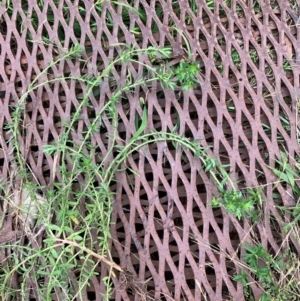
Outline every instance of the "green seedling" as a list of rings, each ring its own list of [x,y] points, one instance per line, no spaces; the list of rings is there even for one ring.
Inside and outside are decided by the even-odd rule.
[[[252,221],[256,221],[258,218],[258,211],[255,210],[255,208],[260,208],[264,200],[262,197],[262,191],[258,189],[247,189],[246,192],[247,196],[241,191],[233,189],[231,190],[227,190],[219,189],[220,193],[220,197],[213,197],[211,204],[213,208],[218,208],[223,206],[228,214],[231,214],[240,220],[243,217],[249,218]]]

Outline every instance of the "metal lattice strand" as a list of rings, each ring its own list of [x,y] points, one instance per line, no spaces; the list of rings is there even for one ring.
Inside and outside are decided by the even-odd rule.
[[[145,49],[149,46],[161,47],[170,46],[173,52],[168,64],[172,67],[188,57],[185,37],[191,48],[192,60],[199,62],[202,71],[199,77],[201,84],[189,91],[163,89],[157,82],[126,92],[125,98],[117,104],[120,141],[129,141],[135,131],[135,116],[143,114],[138,98],[143,97],[147,103],[148,117],[147,130],[170,132],[177,124],[179,134],[200,141],[210,156],[218,158],[222,164],[229,164],[231,177],[243,187],[263,187],[266,200],[263,219],[253,228],[246,222],[240,222],[222,209],[212,209],[209,204],[216,189],[208,174],[201,169],[201,164],[188,150],[177,151],[172,143],[162,142],[144,147],[130,157],[126,165],[136,173],[118,172],[114,190],[116,194],[114,204],[111,249],[113,260],[125,270],[114,278],[114,300],[122,301],[135,300],[244,300],[242,285],[233,281],[232,277],[240,268],[242,254],[240,244],[251,240],[252,232],[259,238],[263,246],[277,252],[285,235],[282,228],[284,217],[273,204],[292,206],[295,202],[290,190],[278,182],[276,192],[281,196],[275,200],[273,182],[277,180],[268,166],[273,166],[283,148],[291,159],[300,152],[297,140],[297,114],[296,103],[300,96],[299,80],[300,64],[300,28],[297,24],[300,15],[288,1],[254,1],[230,0],[230,8],[225,1],[215,0],[212,10],[203,0],[193,1],[151,0],[121,1],[121,6],[106,0],[98,11],[93,0],[53,1],[45,0],[42,8],[34,1],[28,1],[25,13],[23,1],[13,0],[13,12],[6,11],[5,0],[0,7],[1,22],[0,53],[0,160],[1,176],[7,180],[13,168],[14,158],[7,124],[12,123],[13,108],[35,79],[50,63],[63,55],[63,49],[68,49],[78,43],[85,47],[84,62],[74,59],[61,60],[38,79],[39,87],[29,93],[24,109],[26,117],[22,125],[27,134],[19,137],[20,147],[28,165],[41,185],[50,185],[55,176],[54,159],[42,153],[42,145],[54,143],[63,133],[63,125],[76,109],[87,88],[84,83],[67,80],[54,80],[60,77],[95,76],[107,67],[110,61],[121,53],[123,44]],[[118,86],[107,79],[96,96],[90,95],[92,107],[83,109],[81,118],[71,133],[74,143],[80,143],[83,133]],[[111,141],[108,134],[114,125],[104,112],[102,130],[95,134],[92,142],[97,148],[96,163],[107,153]],[[115,70],[115,83],[125,83],[127,67],[135,80],[145,73],[144,65],[123,62]],[[102,279],[109,274],[107,266],[99,264],[100,276],[93,278],[85,300],[102,300],[99,293],[105,290]],[[128,10],[128,19],[122,19],[122,12],[133,2],[135,9],[146,12],[146,19],[141,19],[133,10]],[[255,283],[250,286],[257,299],[262,291]],[[148,57],[140,56],[140,63],[151,64]],[[71,271],[72,284],[77,288],[75,272]],[[299,243],[292,240],[294,248],[300,253]],[[84,16],[79,9],[80,5],[86,8]],[[34,289],[36,284],[28,282],[28,288]],[[274,218],[278,227],[277,231],[272,227]],[[49,20],[48,14],[54,15],[54,20]]]

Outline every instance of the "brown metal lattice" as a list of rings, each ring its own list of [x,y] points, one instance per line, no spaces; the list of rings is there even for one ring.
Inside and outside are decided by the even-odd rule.
[[[120,137],[127,142],[135,131],[135,114],[143,114],[138,99],[143,96],[147,102],[148,116],[147,130],[171,131],[178,122],[180,134],[201,141],[202,145],[209,148],[208,153],[230,167],[233,180],[238,181],[242,187],[263,186],[267,201],[264,210],[264,218],[253,230],[247,222],[239,222],[222,209],[214,210],[209,206],[215,188],[197,160],[187,150],[184,157],[169,143],[160,143],[146,147],[130,156],[127,163],[137,174],[118,173],[114,190],[116,194],[114,204],[111,249],[113,259],[125,270],[114,278],[114,300],[231,300],[244,300],[242,284],[233,282],[232,277],[239,269],[240,242],[250,241],[249,233],[255,231],[263,246],[277,252],[284,236],[281,226],[284,218],[274,206],[272,183],[276,180],[268,166],[273,166],[283,148],[292,159],[298,152],[296,102],[299,98],[300,28],[297,24],[300,15],[289,2],[271,0],[259,1],[230,0],[230,8],[226,1],[215,0],[213,9],[208,8],[206,1],[134,0],[134,8],[148,12],[144,21],[133,11],[129,11],[129,20],[123,20],[122,13],[127,7],[107,1],[103,3],[101,12],[96,9],[94,1],[56,1],[44,0],[43,8],[38,7],[37,1],[28,1],[26,14],[22,2],[14,0],[12,12],[6,11],[5,1],[0,6],[1,25],[0,44],[0,132],[1,140],[0,160],[1,176],[6,180],[12,168],[13,156],[11,152],[10,135],[6,125],[12,122],[12,108],[37,75],[55,58],[78,42],[85,47],[85,63],[68,59],[52,67],[47,74],[39,78],[39,83],[46,83],[29,94],[25,110],[26,135],[19,140],[23,155],[35,176],[42,185],[49,185],[53,176],[53,158],[45,156],[41,150],[43,145],[51,143],[59,138],[63,130],[63,121],[70,118],[86,88],[83,83],[74,85],[71,81],[46,82],[60,76],[94,76],[108,65],[110,60],[122,51],[121,43],[142,48],[171,46],[173,50],[169,65],[174,65],[187,56],[184,36],[189,41],[193,60],[198,61],[202,71],[199,77],[201,84],[192,91],[166,90],[155,82],[149,87],[138,88],[133,92],[126,92],[127,101],[117,104]],[[80,120],[71,135],[75,142],[81,142],[83,131],[90,123],[91,116],[100,110],[115,88],[108,84],[103,86],[98,97],[91,96],[92,110],[84,109]],[[102,280],[109,272],[106,265],[99,265],[100,277],[94,277],[87,291],[86,300],[101,300],[101,294],[105,289]],[[113,127],[109,119],[104,113],[103,122],[105,130],[95,134],[93,143],[98,147],[99,157],[105,156],[110,141],[106,134]],[[276,191],[281,197],[276,203],[288,206],[295,204],[290,190],[278,183]],[[126,63],[134,78],[143,74],[144,66],[131,63]],[[117,82],[124,81],[123,62],[115,76]],[[262,290],[255,284],[250,286],[257,299]],[[280,229],[276,232],[271,224],[271,217],[276,219]],[[72,283],[76,289],[76,273],[71,271]],[[233,54],[238,54],[240,60],[237,65],[233,60]],[[69,23],[65,21],[64,8],[68,9]],[[82,4],[87,13],[83,16],[78,8]],[[299,254],[299,243],[293,240],[293,245]],[[50,11],[55,18],[51,23],[47,16]],[[80,36],[76,36],[75,25],[80,27]],[[285,124],[279,116],[284,116],[290,124]],[[144,57],[141,62],[149,64],[149,59]],[[159,8],[164,12],[161,16],[156,15]],[[133,33],[137,26],[142,33]],[[120,3],[131,5],[127,0]]]

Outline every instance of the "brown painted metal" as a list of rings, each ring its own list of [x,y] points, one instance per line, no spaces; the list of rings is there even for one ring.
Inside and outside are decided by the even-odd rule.
[[[221,209],[213,210],[209,205],[215,188],[197,160],[187,150],[184,157],[169,144],[161,143],[144,148],[128,159],[127,165],[141,176],[123,172],[117,173],[116,195],[114,204],[111,249],[113,259],[125,270],[114,281],[114,300],[123,301],[136,300],[244,300],[242,285],[233,282],[232,277],[239,269],[239,262],[243,255],[240,248],[242,242],[250,241],[255,232],[264,247],[277,252],[284,236],[281,226],[284,218],[274,204],[289,206],[296,204],[289,189],[278,183],[276,191],[281,197],[275,201],[272,196],[274,176],[268,166],[273,166],[283,148],[292,159],[299,153],[296,103],[300,96],[299,78],[300,68],[300,26],[296,26],[300,15],[287,1],[277,0],[253,1],[231,0],[231,9],[226,6],[225,1],[215,0],[214,10],[209,10],[204,0],[196,0],[197,14],[191,10],[191,1],[178,1],[176,12],[173,0],[136,0],[133,7],[147,11],[147,20],[143,21],[131,11],[129,25],[121,17],[124,6],[104,2],[102,13],[96,11],[93,0],[62,1],[56,6],[55,1],[45,0],[43,10],[39,9],[36,1],[28,0],[28,16],[24,12],[20,1],[12,0],[14,11],[11,18],[5,10],[5,4],[0,5],[1,26],[0,41],[0,170],[2,178],[8,179],[15,162],[7,124],[12,122],[12,108],[37,75],[54,59],[61,55],[61,49],[71,47],[78,38],[74,35],[73,24],[66,23],[62,8],[67,7],[72,21],[80,25],[80,43],[85,45],[84,62],[77,60],[66,60],[53,67],[50,72],[39,79],[40,83],[71,73],[75,76],[94,75],[105,68],[121,46],[106,47],[120,42],[144,48],[149,46],[162,47],[170,45],[173,49],[170,65],[175,64],[187,56],[184,38],[170,26],[175,25],[189,41],[193,60],[197,60],[202,68],[201,85],[189,92],[163,90],[156,82],[150,87],[137,89],[136,93],[126,93],[127,100],[117,105],[119,117],[119,136],[128,141],[135,131],[135,114],[143,112],[139,104],[139,96],[146,98],[148,111],[148,130],[173,130],[179,114],[179,133],[200,141],[205,146],[210,146],[208,153],[230,167],[233,180],[238,181],[242,187],[263,187],[267,200],[264,210],[264,218],[253,228],[246,222],[239,222]],[[26,118],[21,125],[27,134],[19,137],[22,154],[41,185],[49,185],[53,176],[53,158],[45,156],[41,150],[44,144],[48,144],[61,137],[63,120],[69,118],[86,88],[83,84],[76,86],[69,81],[57,81],[43,85],[31,92],[25,107]],[[107,265],[99,265],[100,277],[93,279],[85,300],[102,300],[99,293],[104,291],[103,277],[108,275]],[[115,88],[105,85],[98,96],[91,98],[94,112],[98,112]],[[82,118],[72,133],[74,141],[82,140],[81,132],[89,125],[89,112],[84,108]],[[99,147],[100,157],[105,155],[109,142],[106,133],[95,133],[93,143]],[[133,76],[141,75],[144,67],[128,63]],[[78,9],[78,2],[83,3],[87,13],[83,18]],[[111,121],[104,116],[103,122],[108,132],[112,127]],[[238,53],[240,60],[238,66],[232,61],[232,52]],[[258,299],[261,289],[254,284],[250,287]],[[46,14],[52,10],[56,20],[50,24]],[[163,18],[159,18],[154,12],[160,6],[163,10]],[[283,70],[282,66],[288,60],[293,70]],[[131,30],[138,25],[142,33],[136,36]],[[122,71],[114,78],[120,82],[125,80]],[[289,129],[278,116],[284,116],[290,123]],[[260,2],[261,11],[254,11],[255,2]],[[75,274],[71,273],[73,286],[77,287]],[[49,44],[41,39],[46,33],[50,39]],[[256,63],[250,58],[256,51],[258,58]],[[153,34],[152,23],[156,24],[159,31]],[[300,245],[293,240],[294,248],[299,252]],[[98,25],[95,31],[91,26],[91,19]],[[59,40],[58,32],[63,33],[64,43]],[[18,23],[19,17],[22,21],[22,34]],[[33,27],[32,18],[37,20],[38,26]],[[27,31],[31,33],[32,42],[28,41]],[[113,21],[113,27],[109,26],[109,14]],[[274,230],[273,219],[279,226]],[[223,68],[216,68],[221,61]],[[35,287],[29,280],[28,286]]]

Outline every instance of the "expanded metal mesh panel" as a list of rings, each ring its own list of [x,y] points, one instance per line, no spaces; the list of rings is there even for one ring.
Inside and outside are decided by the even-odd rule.
[[[159,142],[144,146],[129,157],[126,163],[127,170],[118,172],[113,189],[115,193],[111,246],[112,259],[125,270],[114,278],[114,300],[244,300],[242,285],[232,280],[232,276],[240,270],[241,253],[240,244],[252,240],[254,232],[264,247],[277,253],[285,235],[282,228],[284,218],[274,205],[292,206],[296,202],[290,189],[278,182],[275,191],[272,183],[277,180],[270,168],[280,156],[281,149],[292,159],[299,151],[297,139],[297,102],[299,98],[300,28],[297,24],[299,16],[295,8],[296,1],[245,1],[239,0],[189,1],[155,0],[119,1],[122,5],[109,1],[98,4],[93,1],[43,1],[42,5],[34,1],[3,1],[0,7],[1,22],[0,89],[0,160],[1,176],[7,180],[14,167],[15,155],[12,151],[11,134],[7,125],[11,124],[15,105],[36,79],[35,88],[29,93],[24,107],[25,119],[21,121],[20,149],[26,162],[41,185],[50,185],[53,178],[60,179],[60,173],[54,174],[54,158],[43,153],[42,145],[53,144],[64,132],[64,123],[69,121],[87,90],[86,82],[74,79],[84,76],[95,77],[109,66],[111,60],[119,56],[126,45],[141,49],[150,47],[172,47],[172,54],[166,66],[175,66],[188,57],[188,44],[194,61],[200,62],[201,72],[198,77],[200,84],[192,90],[184,91],[178,85],[174,91],[162,87],[157,81],[124,92],[117,106],[119,143],[124,146],[136,131],[135,118],[142,115],[140,96],[145,100],[148,114],[147,131],[171,132],[176,127],[178,134],[200,142],[209,155],[228,165],[228,172],[241,189],[248,187],[262,187],[267,201],[264,205],[263,218],[254,227],[227,214],[224,209],[212,209],[210,203],[216,190],[210,175],[203,170],[201,163],[192,153],[169,142]],[[83,108],[80,120],[76,124],[70,134],[76,144],[83,140],[83,134],[120,84],[125,83],[129,69],[134,81],[148,73],[143,64],[152,65],[149,57],[141,55],[138,63],[122,62],[114,69],[114,78],[105,79],[98,92],[89,95],[91,106]],[[104,111],[101,130],[93,135],[92,143],[97,149],[96,163],[105,156],[110,146],[113,122]],[[87,291],[86,300],[102,300],[101,294],[105,289],[102,279],[110,273],[106,264],[99,264],[99,277],[94,277]],[[65,51],[77,44],[84,46],[83,60],[68,58],[52,65],[47,72],[39,76],[52,62],[64,56]],[[258,299],[261,290],[254,282],[250,287]],[[76,287],[76,273],[71,271],[72,284]],[[295,250],[300,251],[298,242],[291,237]],[[34,290],[36,285],[28,281],[27,286]],[[12,10],[7,10],[7,3],[11,2]],[[281,196],[274,199],[274,192]]]

